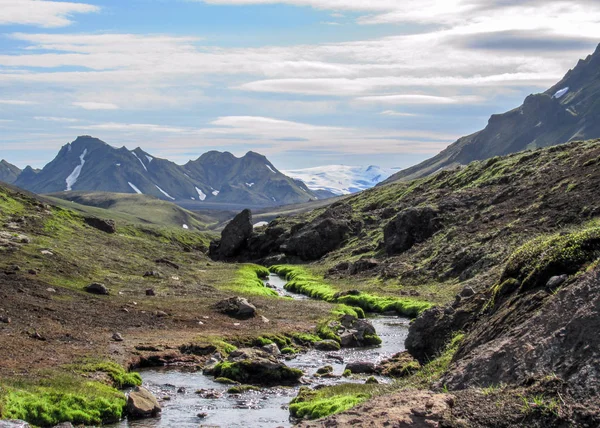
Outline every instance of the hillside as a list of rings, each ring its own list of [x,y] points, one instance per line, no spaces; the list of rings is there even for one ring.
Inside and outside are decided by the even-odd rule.
[[[84,192],[74,191],[45,195],[44,199],[60,207],[78,212],[85,215],[115,220],[133,224],[143,224],[148,225],[178,227],[190,230],[206,230],[216,223],[215,219],[186,210],[171,202],[164,201],[147,195],[98,192]]]
[[[342,426],[351,420],[383,426],[385,419],[377,415],[388,406],[408,400],[416,387],[432,394],[428,399],[452,400],[453,404],[437,416],[450,426],[498,427],[525,427],[594,426],[600,424],[600,372],[596,369],[600,345],[594,332],[600,322],[597,309],[600,284],[600,202],[595,195],[600,185],[600,140],[572,143],[474,162],[463,168],[438,173],[426,178],[380,186],[316,211],[288,218],[278,218],[251,236],[232,260],[253,260],[268,264],[302,264],[313,276],[298,276],[293,289],[322,298],[386,312],[393,302],[373,298],[374,294],[436,303],[412,322],[405,345],[411,357],[424,364],[423,371],[401,376],[399,384],[363,408],[364,418],[353,412],[308,426]],[[335,398],[337,389],[318,394]],[[454,425],[456,418],[463,420],[466,425]],[[335,296],[328,289],[338,290]]]
[[[4,159],[0,161],[0,181],[11,184],[15,182],[21,171],[19,168],[9,163]]]
[[[239,159],[229,153],[210,152],[183,166],[152,156],[141,149],[129,150],[125,147],[115,148],[100,140],[89,136],[83,136],[62,147],[56,157],[39,172],[27,167],[13,183],[22,188],[39,194],[78,190],[89,192],[93,191],[150,195],[168,201],[197,201],[200,207],[204,203],[234,203],[258,206],[275,206],[306,202],[318,198],[305,185],[282,174],[262,155],[251,152]]]
[[[600,104],[598,100],[600,96],[600,44],[595,52],[584,60],[580,60],[575,68],[569,71],[562,80],[543,93],[528,96],[521,106],[503,114],[492,115],[485,129],[460,139],[434,157],[397,173],[387,179],[386,183],[402,180],[409,180],[426,176],[440,170],[467,164],[472,161],[510,154],[524,150],[550,146],[572,141],[596,138],[600,137]]]

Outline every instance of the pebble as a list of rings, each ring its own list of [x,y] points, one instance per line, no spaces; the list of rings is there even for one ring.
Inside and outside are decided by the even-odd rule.
[[[121,334],[116,332],[112,335],[112,339],[117,342],[122,342],[124,340]]]

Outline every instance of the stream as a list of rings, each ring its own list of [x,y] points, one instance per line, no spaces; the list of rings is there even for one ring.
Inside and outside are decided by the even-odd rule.
[[[264,388],[259,391],[250,391],[237,395],[232,395],[225,393],[230,386],[214,382],[212,377],[203,375],[201,371],[187,371],[180,369],[161,368],[140,371],[144,386],[153,392],[161,402],[163,408],[161,418],[135,421],[126,420],[111,427],[115,428],[136,427],[140,428],[218,426],[223,427],[261,427],[270,428],[291,426],[288,408],[289,402],[297,395],[299,387],[284,387]],[[311,387],[351,382],[364,383],[367,376],[347,378],[319,379],[311,377],[321,366],[330,365],[334,368],[334,374],[341,375],[347,363],[355,361],[366,361],[377,362],[404,350],[404,344],[408,331],[409,320],[401,317],[385,316],[368,317],[383,341],[379,347],[363,348],[347,348],[334,352],[311,350],[285,362],[289,366],[303,370],[312,381]],[[285,281],[276,275],[271,275],[267,281],[283,296],[305,301],[309,297],[284,290]],[[194,393],[199,389],[217,390],[223,393],[222,397],[213,399],[202,398]],[[384,383],[390,380],[383,377],[377,377],[380,382]],[[196,415],[200,413],[208,414],[202,420]]]

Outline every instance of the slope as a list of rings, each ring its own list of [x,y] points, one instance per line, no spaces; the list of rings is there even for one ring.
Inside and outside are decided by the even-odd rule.
[[[569,71],[562,80],[544,93],[531,95],[526,98],[523,105],[506,113],[492,116],[485,129],[460,139],[434,157],[391,176],[386,182],[419,178],[440,170],[467,164],[472,161],[485,159],[495,156],[518,152],[523,150],[561,144],[566,142],[600,137],[600,101],[600,44],[595,52],[584,60],[580,60],[575,68]]]
[[[9,163],[4,159],[0,161],[0,181],[11,184],[16,180],[21,171],[19,168]]]

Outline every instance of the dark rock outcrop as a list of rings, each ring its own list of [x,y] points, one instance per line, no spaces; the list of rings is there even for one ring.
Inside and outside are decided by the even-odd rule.
[[[226,299],[219,302],[213,307],[220,312],[233,317],[245,319],[253,317],[256,313],[256,307],[250,303],[249,303],[247,299],[240,297],[233,297]]]
[[[248,241],[253,232],[252,215],[250,210],[245,209],[229,222],[222,232],[220,241],[212,241],[210,248],[210,256],[215,259],[225,259],[232,258],[240,254],[241,251],[247,247]]]
[[[88,285],[85,289],[88,293],[100,295],[106,295],[110,294],[108,289],[105,285],[98,283],[93,283],[89,285]]]
[[[114,220],[106,219],[102,219],[95,217],[86,217],[84,220],[89,226],[99,230],[107,233],[112,234],[116,232],[116,224]]]
[[[408,250],[418,243],[425,241],[438,231],[442,226],[438,211],[431,207],[427,207],[409,208],[402,211],[384,227],[384,243],[385,249],[388,255],[398,254]]]
[[[346,365],[345,370],[349,370],[352,374],[372,374],[376,373],[376,368],[375,363],[371,362],[363,361],[356,362],[351,362]]]
[[[303,227],[298,233],[294,235],[286,242],[282,248],[285,253],[289,255],[296,256],[305,261],[310,261],[319,259],[328,253],[338,248],[347,238],[351,230],[350,224],[344,220],[339,220],[331,218],[324,218]]]

